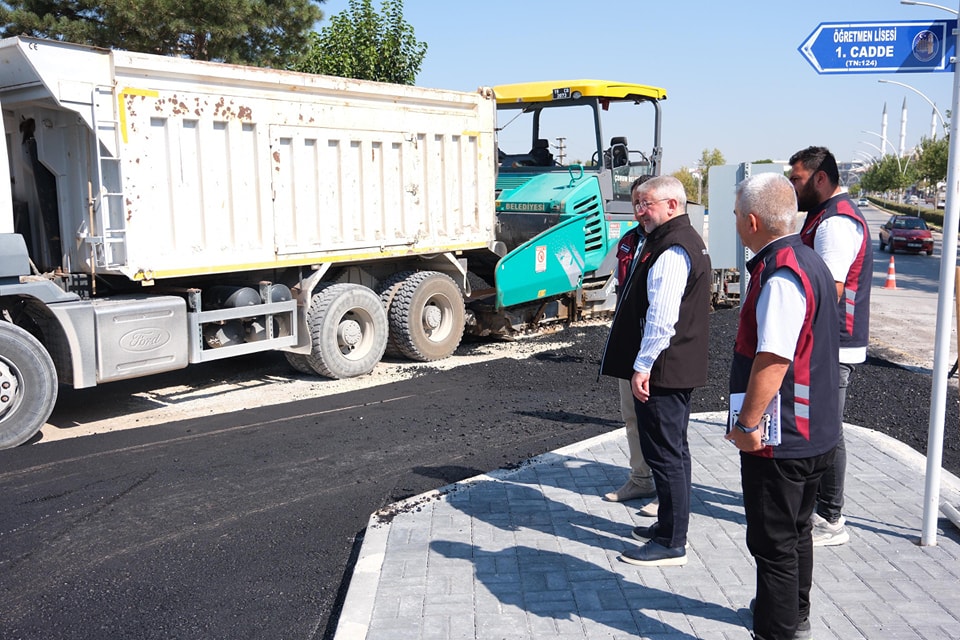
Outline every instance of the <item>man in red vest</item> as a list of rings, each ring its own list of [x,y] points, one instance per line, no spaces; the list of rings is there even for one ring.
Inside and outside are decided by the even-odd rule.
[[[751,278],[742,302],[730,376],[730,399],[743,394],[738,413],[733,413],[727,438],[741,451],[741,477],[747,529],[747,545],[756,562],[757,591],[752,607],[754,639],[761,640],[807,640],[811,638],[810,593],[814,565],[811,520],[819,479],[831,465],[840,436],[838,404],[838,333],[833,276],[823,260],[794,233],[797,201],[791,182],[778,173],[759,173],[738,184],[735,206],[735,225],[743,244],[756,255],[746,264]]]
[[[834,462],[824,475],[819,486],[817,507],[813,515],[813,546],[834,546],[848,542],[849,536],[842,513],[846,464],[845,444],[842,434],[842,423],[847,389],[855,369],[854,365],[865,361],[869,335],[870,292],[873,269],[873,252],[868,226],[854,201],[841,189],[839,171],[835,158],[827,148],[811,146],[796,153],[789,160],[791,167],[790,180],[796,192],[799,210],[807,213],[800,236],[803,242],[817,251],[833,274],[838,301],[839,353],[839,408],[841,424],[841,436]]]

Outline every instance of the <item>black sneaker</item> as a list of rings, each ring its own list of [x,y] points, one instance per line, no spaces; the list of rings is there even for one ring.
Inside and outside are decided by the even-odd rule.
[[[620,559],[627,563],[640,566],[681,566],[687,563],[686,551],[684,547],[669,548],[650,540],[639,548],[626,550],[621,554]]]
[[[642,541],[646,541],[656,536],[658,522],[655,522],[648,526],[637,526],[632,529],[631,534],[633,538]]]

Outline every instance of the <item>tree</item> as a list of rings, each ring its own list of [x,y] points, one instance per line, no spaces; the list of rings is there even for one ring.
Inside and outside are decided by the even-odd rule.
[[[699,202],[706,207],[709,205],[708,188],[708,176],[710,167],[725,164],[725,160],[721,152],[717,149],[710,150],[704,149],[696,167],[690,168],[684,166],[671,175],[676,178],[683,184],[689,201]]]
[[[681,182],[684,187],[688,201],[695,202],[699,202],[703,194],[699,180],[698,174],[693,170],[685,166],[671,174]]]
[[[949,136],[937,139],[923,138],[919,146],[919,157],[916,163],[918,176],[933,185],[946,179],[949,150]]]
[[[916,181],[916,165],[912,162],[906,165],[907,159],[888,154],[879,161],[875,163],[866,171],[861,180],[862,188],[873,192],[899,191]]]
[[[310,48],[293,66],[293,70],[336,76],[413,85],[427,51],[427,44],[416,39],[413,28],[404,21],[402,0],[384,0],[379,14],[372,8],[372,0],[350,0],[348,9],[333,16],[329,25],[317,33],[310,34]]]
[[[323,0],[140,0],[15,0],[0,3],[0,33],[4,36],[25,35],[126,50],[269,67],[285,68],[305,50],[309,30],[323,15],[318,6]]]
[[[713,166],[719,166],[725,164],[725,160],[722,154],[718,149],[714,148],[712,151],[705,149],[701,152],[701,157],[698,163],[697,170],[701,177],[702,189],[702,204],[707,207],[709,206],[708,186],[709,186],[709,169]]]

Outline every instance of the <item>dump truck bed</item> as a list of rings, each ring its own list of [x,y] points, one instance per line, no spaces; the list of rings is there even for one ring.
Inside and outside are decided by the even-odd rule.
[[[11,157],[14,209],[34,220],[46,210],[45,228],[34,227],[34,235],[52,235],[51,200],[55,205],[62,256],[50,255],[67,272],[122,274],[133,281],[331,262],[356,262],[393,256],[467,250],[489,246],[494,239],[495,103],[491,92],[464,93],[107,50],[26,38],[0,40],[0,103]]]

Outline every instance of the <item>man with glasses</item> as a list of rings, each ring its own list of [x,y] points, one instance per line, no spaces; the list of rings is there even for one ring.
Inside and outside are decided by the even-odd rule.
[[[620,409],[627,439],[630,473],[624,484],[619,489],[605,494],[603,499],[613,502],[623,502],[638,499],[656,498],[656,492],[651,471],[643,456],[639,441],[639,434],[633,394],[629,380],[619,378]],[[643,227],[639,224],[622,235],[618,243],[616,280],[617,306],[620,302],[621,295],[635,264],[641,246],[645,238]],[[639,515],[650,517],[657,517],[658,502],[654,500],[640,508]],[[655,177],[650,175],[642,175],[635,180],[629,189],[631,193],[640,185]]]
[[[662,176],[634,186],[631,195],[636,218],[647,235],[621,293],[601,364],[601,373],[629,381],[638,422],[640,447],[653,475],[659,506],[658,520],[653,525],[633,528],[632,536],[646,544],[623,552],[622,561],[642,566],[684,565],[687,561],[685,547],[689,521],[692,466],[687,436],[692,389],[706,384],[710,301],[711,263],[705,245],[686,214],[685,187],[674,177]]]
[[[854,371],[854,365],[865,361],[868,342],[871,280],[873,271],[872,245],[867,224],[856,204],[840,187],[838,166],[832,153],[824,147],[811,146],[796,153],[788,160],[791,166],[790,179],[796,192],[799,210],[807,213],[801,232],[801,240],[820,255],[834,276],[839,312],[839,408],[841,424],[845,405],[846,391]],[[823,476],[819,486],[817,507],[812,516],[813,546],[832,546],[844,544],[850,540],[842,514],[846,460],[845,446],[841,427],[841,436],[833,463]]]

